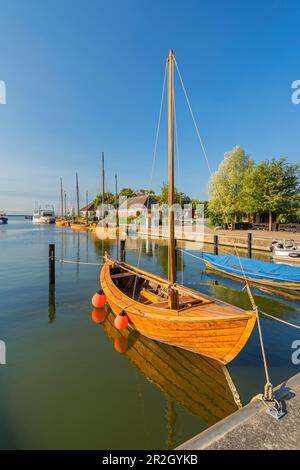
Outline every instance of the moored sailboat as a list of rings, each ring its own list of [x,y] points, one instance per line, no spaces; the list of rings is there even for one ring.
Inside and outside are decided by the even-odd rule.
[[[68,220],[66,218],[66,206],[64,210],[64,196],[63,191],[62,178],[60,178],[60,203],[61,215],[56,218],[55,223],[58,226],[63,227],[67,227],[69,224]]]
[[[168,280],[159,277],[133,266],[115,260],[106,255],[105,262],[100,274],[101,285],[108,302],[115,315],[127,316],[131,325],[143,335],[155,340],[182,348],[211,358],[226,364],[235,358],[248,341],[256,322],[256,312],[244,310],[185,287],[176,282],[174,222],[174,135],[173,115],[174,111],[173,84],[173,52],[171,49],[168,59],[168,155],[169,221],[169,263],[168,268],[169,276]]]
[[[76,193],[77,213],[77,217],[76,221],[75,218],[70,224],[70,228],[73,230],[81,230],[86,229],[90,226],[89,225],[85,220],[81,221],[80,219],[79,196],[79,189],[78,174],[76,171]]]
[[[104,152],[102,152],[102,172],[101,170],[102,178],[102,191],[101,214],[101,219],[95,228],[93,229],[99,239],[107,239],[105,238],[113,239],[123,237],[125,237],[125,227],[121,227],[119,223],[118,196],[118,185],[117,174],[115,174],[115,204],[116,214],[115,223],[109,223],[106,219],[107,215],[105,209],[105,167]]]

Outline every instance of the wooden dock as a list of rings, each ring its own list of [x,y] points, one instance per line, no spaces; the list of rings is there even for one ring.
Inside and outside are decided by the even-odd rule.
[[[198,242],[203,243],[214,244],[214,236],[218,235],[218,244],[221,246],[230,247],[235,246],[242,249],[247,249],[248,243],[248,233],[252,233],[252,250],[261,251],[270,253],[270,244],[275,240],[293,239],[300,244],[300,233],[272,231],[274,232],[254,230],[213,230],[205,226],[203,232],[197,232],[195,226],[190,227],[175,227],[175,237],[177,240]],[[154,238],[168,238],[167,227],[152,227],[149,229],[143,226],[134,226],[133,223],[130,227],[131,231],[136,232],[140,236],[144,236]]]
[[[300,373],[278,386],[275,390],[275,395],[278,400],[282,400],[284,406],[287,412],[285,416],[278,420],[272,416],[268,411],[265,403],[260,400],[254,400],[244,407],[178,447],[179,450],[299,450],[300,446]]]

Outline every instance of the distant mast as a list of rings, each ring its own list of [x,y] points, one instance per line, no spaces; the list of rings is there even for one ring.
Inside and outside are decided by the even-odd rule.
[[[117,174],[115,174],[115,196],[116,214],[116,226],[119,227],[119,209],[118,192],[118,185]]]
[[[86,222],[88,225],[88,191],[86,191]]]
[[[77,207],[77,217],[79,218],[80,211],[79,204],[79,187],[78,178],[78,174],[76,171],[76,191]]]
[[[170,48],[168,60],[169,69],[168,80],[168,188],[169,210],[169,265],[168,269],[169,275],[170,291],[169,302],[170,308],[178,308],[178,300],[177,291],[171,287],[176,283],[175,245],[174,218],[173,204],[174,206],[174,129],[173,114],[174,110],[173,91],[174,82],[173,75],[173,64],[174,58],[172,49]]]
[[[67,216],[67,195],[65,190],[64,192],[64,212],[66,218]]]
[[[105,185],[105,167],[104,156],[104,152],[102,152],[102,221],[104,218],[104,203]]]
[[[63,217],[64,213],[64,209],[63,194],[63,190],[62,179],[60,176],[60,184],[61,200],[61,217]]]

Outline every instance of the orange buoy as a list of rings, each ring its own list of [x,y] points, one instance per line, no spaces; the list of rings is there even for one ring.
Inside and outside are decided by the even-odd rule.
[[[121,338],[116,338],[114,342],[114,347],[117,352],[122,353],[126,352],[128,344],[128,342],[127,338],[123,337],[119,337]]]
[[[92,305],[96,308],[101,308],[105,306],[106,302],[106,297],[102,289],[93,295],[92,300]]]
[[[129,321],[129,319],[125,311],[123,309],[116,317],[114,321],[114,324],[116,328],[120,330],[124,330],[128,325]]]
[[[103,322],[105,320],[107,313],[105,309],[105,308],[98,309],[94,308],[91,315],[92,320],[97,324],[99,324]]]

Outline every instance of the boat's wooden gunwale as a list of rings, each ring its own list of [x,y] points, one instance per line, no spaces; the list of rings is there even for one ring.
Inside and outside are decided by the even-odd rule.
[[[113,282],[111,269],[115,267],[124,268],[120,263],[107,259],[100,273],[100,282],[108,300],[109,304],[115,315],[119,314],[121,310],[125,310],[133,327],[149,338],[170,345],[176,346],[208,357],[218,361],[223,364],[227,364],[237,355],[247,342],[256,322],[256,316],[254,312],[247,312],[229,305],[229,307],[234,313],[227,316],[221,313],[216,316],[201,318],[201,304],[196,316],[195,307],[191,307],[191,316],[180,315],[180,311],[167,309],[155,309],[149,305],[134,301],[127,295]],[[228,308],[228,304],[214,302],[222,312]],[[203,308],[213,308],[213,304],[204,304]],[[130,270],[133,268],[128,264]]]
[[[213,303],[221,307],[225,307],[237,312],[238,318],[246,318],[253,312],[246,312],[242,309],[240,307],[234,306],[223,301],[216,299],[204,294],[198,292],[186,287],[179,284],[175,284],[176,290],[177,288],[179,294],[187,294],[192,296],[200,301],[208,301]],[[106,261],[105,266],[116,266],[126,270],[133,273],[138,274],[146,279],[156,281],[160,284],[163,284],[169,287],[168,281],[154,274],[146,272],[140,269],[122,262],[118,262],[107,256],[105,257]],[[186,309],[176,310],[168,308],[166,309],[162,308],[158,308],[158,310],[163,311],[165,316],[170,313],[179,315],[189,309],[190,310],[195,309],[200,306],[194,305]],[[119,290],[117,286],[113,283],[112,283],[115,288],[114,290],[121,293],[122,297],[126,297],[132,305],[132,299],[128,296]],[[143,307],[148,305],[137,301],[136,301],[133,304],[145,308]],[[156,307],[149,305],[152,311]],[[203,307],[208,304],[203,303],[200,307]]]
[[[130,311],[131,313],[144,318],[146,317],[150,319],[168,322],[172,321],[178,323],[182,322],[193,323],[195,322],[203,324],[203,328],[209,327],[210,319],[212,322],[218,320],[226,322],[241,320],[245,320],[250,319],[251,313],[242,314],[238,311],[236,315],[220,317],[215,316],[202,318],[198,315],[188,316],[186,314],[186,308],[184,311],[186,315],[180,315],[180,311],[167,309],[159,309],[146,304],[141,303],[136,300],[133,304],[132,299],[118,289],[112,281],[109,285],[102,277],[101,282],[102,287],[108,289],[114,298],[113,302],[120,310],[125,309]],[[108,267],[105,265],[102,270]],[[232,327],[229,323],[228,328]],[[194,309],[196,307],[190,307]]]

